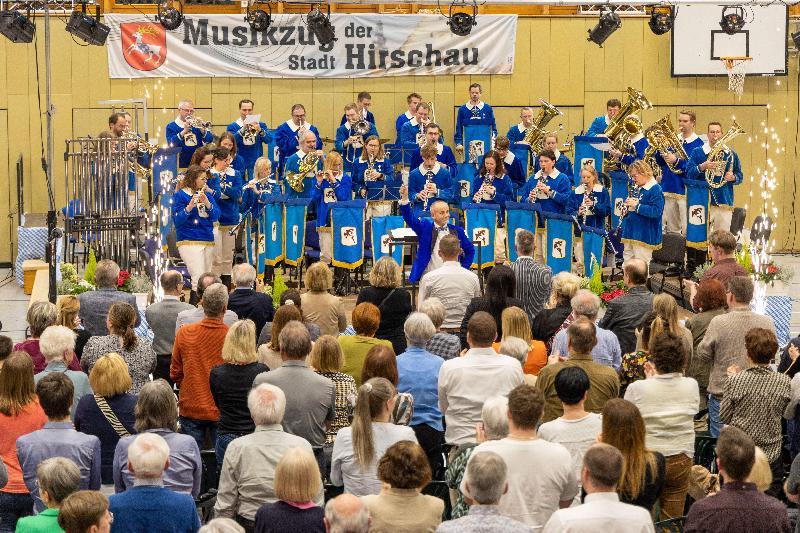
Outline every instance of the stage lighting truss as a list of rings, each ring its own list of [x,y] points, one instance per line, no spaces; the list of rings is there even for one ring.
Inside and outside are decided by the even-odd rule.
[[[721,20],[720,20],[719,24],[722,30],[727,34],[732,35],[742,30],[745,24],[745,17],[744,8],[741,6],[725,6],[722,10]]]
[[[158,6],[157,20],[165,29],[170,31],[178,29],[184,21],[183,8],[183,4],[182,0],[160,0]]]
[[[245,20],[254,31],[264,31],[268,29],[272,21],[272,11],[271,4],[257,0],[248,2]],[[260,8],[265,6],[266,10]]]
[[[328,2],[327,7],[327,14],[323,13],[318,5],[314,5],[311,10],[306,16],[306,24],[309,31],[313,34],[320,45],[325,46],[332,44],[336,40],[335,29],[332,25],[330,19],[330,5]]]
[[[86,13],[86,4],[83,3],[80,10],[73,11],[66,26],[66,31],[76,37],[91,45],[102,46],[104,45],[110,31],[110,27],[100,21],[100,5],[94,4],[96,15],[92,16]]]
[[[588,30],[588,40],[595,43],[601,47],[608,37],[621,27],[621,20],[613,8],[606,7],[601,9],[598,22],[593,29]]]
[[[653,7],[648,24],[652,32],[656,35],[662,35],[667,33],[672,29],[675,16],[675,8],[671,6],[665,6],[663,7]]]
[[[454,0],[450,5],[448,15],[446,17],[447,25],[452,33],[459,36],[466,36],[470,34],[473,27],[477,25],[477,17],[478,9],[477,0]],[[439,12],[443,14],[445,12],[441,9],[441,5],[437,4]],[[462,9],[471,9],[471,14],[465,11],[459,11]]]

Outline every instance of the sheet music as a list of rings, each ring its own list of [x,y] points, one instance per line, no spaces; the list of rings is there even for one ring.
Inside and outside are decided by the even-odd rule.
[[[410,238],[417,237],[416,233],[411,228],[407,227],[392,229],[389,233],[392,238],[396,240],[400,240]]]
[[[599,143],[589,143],[592,147],[598,150],[605,151],[609,151],[612,147],[611,143],[607,142],[601,142]]]
[[[259,114],[252,114],[247,116],[244,120],[244,124],[255,124],[259,123],[261,119],[261,115]]]

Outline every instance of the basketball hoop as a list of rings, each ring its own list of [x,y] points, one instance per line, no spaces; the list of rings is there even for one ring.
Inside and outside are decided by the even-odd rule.
[[[746,75],[746,68],[747,62],[752,60],[752,57],[746,56],[728,56],[719,58],[727,72],[729,80],[728,90],[735,93],[740,99],[744,89],[744,83]]]

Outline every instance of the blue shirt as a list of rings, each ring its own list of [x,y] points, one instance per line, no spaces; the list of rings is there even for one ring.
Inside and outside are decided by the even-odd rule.
[[[115,516],[111,528],[112,533],[156,531],[166,533],[195,533],[200,527],[200,523],[193,498],[185,494],[181,494],[160,486],[143,484],[134,487],[123,493],[110,496],[109,501],[109,511]]]
[[[492,107],[488,104],[482,101],[475,105],[470,102],[463,105],[458,109],[457,116],[456,126],[454,134],[454,142],[456,146],[463,145],[464,129],[467,126],[485,125],[490,127],[492,136],[497,136],[497,131],[495,119]]]
[[[243,188],[243,181],[242,174],[231,167],[229,167],[224,174],[215,170],[210,170],[210,177],[207,184],[213,191],[213,195],[220,210],[219,220],[220,226],[234,226],[238,224],[240,219],[239,206]]]
[[[81,398],[87,394],[92,394],[93,392],[90,385],[87,374],[81,371],[68,370],[66,365],[61,361],[53,361],[41,372],[34,376],[34,382],[37,383],[48,374],[53,373],[64,373],[72,382],[74,387],[73,400],[73,405],[71,409],[71,416],[74,421],[78,404]]]
[[[409,346],[405,352],[397,356],[398,380],[397,392],[406,392],[411,393],[414,399],[414,410],[409,426],[425,424],[438,431],[443,431],[442,415],[439,409],[438,394],[438,375],[444,360],[424,349]]]
[[[219,220],[220,210],[212,194],[206,195],[211,205],[211,209],[205,209],[201,212],[197,204],[188,214],[185,209],[191,201],[191,195],[182,189],[173,196],[172,215],[176,231],[177,245],[186,244],[196,244],[202,242],[210,246],[214,244],[213,223]]]
[[[730,161],[727,165],[727,169],[733,172],[736,181],[730,182],[724,181],[724,176],[715,177],[717,181],[725,184],[716,189],[710,189],[710,205],[715,206],[720,206],[724,205],[732,208],[734,204],[734,185],[740,185],[743,181],[743,174],[739,158],[735,151],[731,149],[725,152],[725,159]],[[694,180],[698,180],[705,181],[705,171],[699,170],[699,165],[707,161],[708,155],[711,149],[710,144],[705,144],[693,150],[690,155],[690,159],[686,167],[687,169],[686,178]]]
[[[173,147],[180,147],[179,160],[179,168],[187,168],[196,149],[201,146],[213,142],[213,135],[211,129],[207,129],[204,136],[201,129],[192,127],[190,134],[182,135],[184,128],[184,122],[178,118],[166,126],[165,135],[168,144]]]
[[[614,368],[615,370],[619,370],[621,363],[621,348],[618,340],[616,336],[612,331],[598,327],[596,327],[597,344],[592,351],[592,357],[595,362]],[[568,356],[568,340],[567,329],[558,332],[552,341],[551,355],[556,354],[566,357]]]

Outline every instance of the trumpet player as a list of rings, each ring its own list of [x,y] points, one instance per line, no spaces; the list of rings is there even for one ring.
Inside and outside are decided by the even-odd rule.
[[[414,118],[416,115],[417,107],[422,100],[422,98],[417,92],[412,92],[407,97],[407,111],[399,115],[396,120],[396,137],[395,144],[398,145],[401,143],[402,129],[403,125]]]
[[[608,100],[606,105],[607,111],[605,115],[597,116],[590,125],[586,133],[586,136],[598,136],[605,137],[604,133],[613,118],[620,112],[622,105],[620,100],[616,98],[612,98]]]
[[[425,102],[420,102],[417,106],[415,116],[403,125],[400,138],[402,145],[408,145],[413,144],[420,147],[426,144],[425,133],[425,126],[431,122],[430,117],[431,109],[429,104]]]
[[[198,147],[213,142],[213,135],[211,129],[201,122],[194,121],[194,106],[192,100],[186,99],[179,102],[178,107],[178,117],[167,125],[165,130],[166,140],[171,147],[180,147],[179,162],[179,168],[187,168],[190,164],[192,156]]]
[[[214,228],[214,256],[212,271],[220,277],[223,283],[230,287],[235,243],[236,237],[229,234],[229,230],[238,225],[240,220],[239,205],[242,194],[243,181],[240,174],[230,166],[231,156],[228,149],[221,147],[214,150],[213,155],[213,165],[210,171],[208,185],[220,211],[218,222]]]
[[[449,203],[453,200],[453,180],[449,171],[446,167],[437,161],[437,149],[435,145],[427,144],[420,151],[423,162],[419,167],[413,169],[409,174],[408,183],[409,196],[413,199],[415,211],[427,211],[433,203],[440,200]]]
[[[730,231],[731,222],[734,205],[734,186],[742,183],[743,175],[739,158],[735,151],[729,147],[724,147],[722,160],[715,163],[707,160],[709,152],[715,147],[724,134],[720,122],[710,122],[707,131],[708,142],[690,152],[690,161],[688,165],[688,178],[696,180],[706,180],[706,171],[713,171],[715,176],[720,177],[723,185],[715,189],[709,189],[710,195],[710,206],[709,221],[715,230],[721,230]]]
[[[463,153],[464,149],[463,143],[464,135],[464,128],[467,126],[486,125],[491,127],[491,134],[492,138],[497,137],[497,131],[494,113],[492,107],[487,103],[482,100],[482,88],[480,84],[476,83],[472,83],[469,87],[469,101],[460,107],[457,114],[456,129],[454,133],[454,140],[455,148],[457,152]]]
[[[545,138],[543,143],[544,149],[552,150],[556,157],[556,161],[555,168],[567,176],[574,176],[574,171],[572,161],[564,154],[558,150],[559,144],[559,139],[557,134],[548,134]],[[538,157],[534,164],[534,172],[537,172],[540,168]]]
[[[506,231],[504,227],[505,202],[514,200],[514,194],[513,185],[509,177],[505,172],[503,161],[499,152],[493,150],[485,156],[477,173],[473,180],[471,190],[476,191],[472,198],[474,203],[481,203],[499,205],[500,209],[495,234],[495,263],[504,263],[506,256],[505,249]]]
[[[662,248],[662,220],[664,205],[664,195],[660,186],[654,178],[653,171],[649,164],[641,159],[630,164],[627,169],[628,174],[633,182],[635,192],[624,201],[621,225],[622,231],[621,240],[624,245],[623,256],[624,261],[634,258],[642,259],[648,266],[652,258],[653,251]]]
[[[662,173],[661,186],[665,194],[664,225],[664,231],[677,233],[686,234],[687,214],[686,191],[684,181],[689,161],[685,159],[679,159],[677,155],[671,151],[664,153],[656,153],[656,160],[660,167]],[[703,145],[703,140],[695,133],[696,115],[692,110],[681,110],[678,115],[678,125],[680,132],[680,140],[686,154],[691,155],[694,149]]]
[[[267,196],[274,194],[281,194],[280,187],[276,180],[272,171],[272,164],[268,157],[261,157],[256,162],[254,166],[254,173],[255,177],[248,182],[243,188],[242,195],[242,202],[239,209],[242,214],[249,213],[253,220],[257,220],[266,202]]]
[[[510,201],[516,201],[516,191],[525,185],[526,179],[526,169],[522,162],[510,149],[510,140],[504,136],[500,136],[496,139],[495,148],[499,156],[502,160],[505,171],[513,186],[513,195],[507,199]]]
[[[243,181],[245,178],[246,170],[244,160],[241,155],[237,154],[236,141],[234,135],[227,131],[220,135],[217,141],[217,145],[220,147],[227,148],[229,151],[232,159],[231,166],[234,170],[238,171]]]
[[[375,126],[375,117],[369,109],[372,103],[370,93],[363,91],[358,93],[355,103],[357,114],[360,120],[365,120]],[[345,124],[349,120],[345,112],[340,121],[340,126]]]
[[[323,156],[322,148],[323,144],[318,129],[307,121],[306,110],[302,104],[294,104],[291,109],[291,118],[276,128],[275,133],[275,140],[279,153],[278,169],[279,175],[282,170],[288,157],[297,152],[299,145],[299,139],[308,131],[313,132],[317,138],[316,150],[319,157]]]
[[[443,133],[441,128],[437,123],[429,122],[425,127],[425,144],[434,144],[437,148],[437,161],[447,167],[453,177],[457,176],[457,163],[451,148],[443,143]],[[419,148],[413,151],[411,158],[410,168],[415,168],[422,164],[422,159]]]
[[[580,174],[581,183],[573,190],[567,209],[567,213],[578,218],[582,224],[599,229],[604,229],[606,220],[611,211],[611,205],[609,191],[601,184],[596,168],[592,165],[583,165]],[[583,244],[582,239],[576,239],[574,248],[578,263],[583,263]]]
[[[511,126],[506,136],[511,144],[523,143],[525,135],[525,131],[532,126],[534,117],[534,111],[532,107],[527,106],[522,108],[521,107],[520,116],[521,122],[515,125]]]
[[[253,169],[255,161],[265,153],[262,144],[269,144],[273,139],[272,135],[269,131],[267,124],[262,121],[251,123],[246,123],[247,117],[253,113],[254,109],[254,102],[249,99],[242,99],[239,103],[239,107],[240,117],[227,127],[227,131],[232,133],[236,140],[238,154],[244,159],[246,172],[248,179],[253,177]]]
[[[395,180],[393,167],[390,162],[385,156],[383,147],[377,135],[366,138],[364,150],[359,158],[353,165],[352,182],[353,191],[361,198],[367,198],[367,183],[381,183],[390,186],[396,186],[400,184],[400,180]],[[369,202],[367,210],[367,217],[388,216],[391,212],[391,202]]]
[[[364,139],[373,136],[379,136],[373,123],[364,120],[359,113],[358,108],[354,102],[346,105],[344,109],[347,121],[336,130],[335,141],[335,150],[343,156],[345,172],[352,172],[353,163],[360,157],[363,149]]]
[[[309,130],[304,135],[301,141],[297,152],[289,157],[286,161],[284,172],[284,182],[289,173],[293,173],[297,174],[300,170],[300,166],[303,161],[310,157],[316,158],[316,164],[309,170],[308,170],[303,178],[303,190],[299,192],[293,189],[288,182],[284,184],[284,190],[289,198],[310,198],[313,181],[317,171],[322,169],[322,159],[316,155],[317,137],[314,133]]]
[[[350,176],[343,172],[343,163],[342,158],[337,152],[330,152],[325,159],[323,170],[316,173],[311,198],[316,207],[316,225],[319,237],[320,253],[320,261],[329,265],[332,257],[333,245],[331,226],[331,205],[338,201],[349,201],[352,196],[352,181]]]

